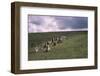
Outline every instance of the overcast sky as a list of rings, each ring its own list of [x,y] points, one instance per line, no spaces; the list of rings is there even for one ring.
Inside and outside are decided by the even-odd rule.
[[[88,26],[88,18],[86,17],[81,17],[67,16],[43,16],[33,15],[29,15],[28,18],[28,31],[29,33],[40,32],[50,32],[65,31],[82,31],[87,30]]]

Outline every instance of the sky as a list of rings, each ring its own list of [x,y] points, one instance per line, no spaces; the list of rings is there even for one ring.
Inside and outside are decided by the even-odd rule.
[[[86,31],[88,28],[88,17],[82,17],[68,16],[49,16],[35,15],[28,15],[28,31],[29,33],[42,32],[50,32],[65,31]]]

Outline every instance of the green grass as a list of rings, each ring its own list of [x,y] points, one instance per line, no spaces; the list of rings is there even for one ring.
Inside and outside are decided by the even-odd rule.
[[[28,44],[29,48],[28,51],[29,49],[28,54],[28,59],[31,60],[44,60],[59,59],[67,59],[82,58],[86,58],[88,57],[88,53],[87,46],[88,48],[87,43],[87,34],[86,30],[85,32],[81,32],[82,31],[78,32],[60,32],[52,33],[54,32],[50,33],[29,33],[29,40]],[[49,40],[54,36],[62,36],[62,35],[66,36],[66,39],[62,42],[64,43],[58,44],[56,44],[58,45],[54,47],[48,52],[46,52],[40,51],[36,53],[32,52],[31,48],[33,48],[33,47],[38,45],[45,41]]]

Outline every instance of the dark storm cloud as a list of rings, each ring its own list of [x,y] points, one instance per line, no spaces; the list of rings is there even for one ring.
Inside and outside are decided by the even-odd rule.
[[[74,17],[68,16],[70,17],[56,17],[57,21],[58,19],[59,24],[62,24],[58,26],[60,27],[58,28],[63,29],[69,28],[76,29],[81,29],[89,27],[88,26],[88,18],[86,17]]]

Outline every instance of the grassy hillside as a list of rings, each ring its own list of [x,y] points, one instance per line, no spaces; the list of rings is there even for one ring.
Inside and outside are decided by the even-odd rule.
[[[29,39],[28,42],[28,59],[31,60],[42,60],[57,59],[66,59],[81,58],[86,58],[88,53],[87,46],[87,32],[85,31],[83,32],[79,31],[77,32],[58,32],[42,33],[29,33],[28,38]],[[44,42],[49,40],[53,37],[55,36],[66,36],[66,39],[62,42],[64,43],[58,44],[48,52],[38,51],[40,52],[35,53],[33,52],[31,48],[32,48]]]

